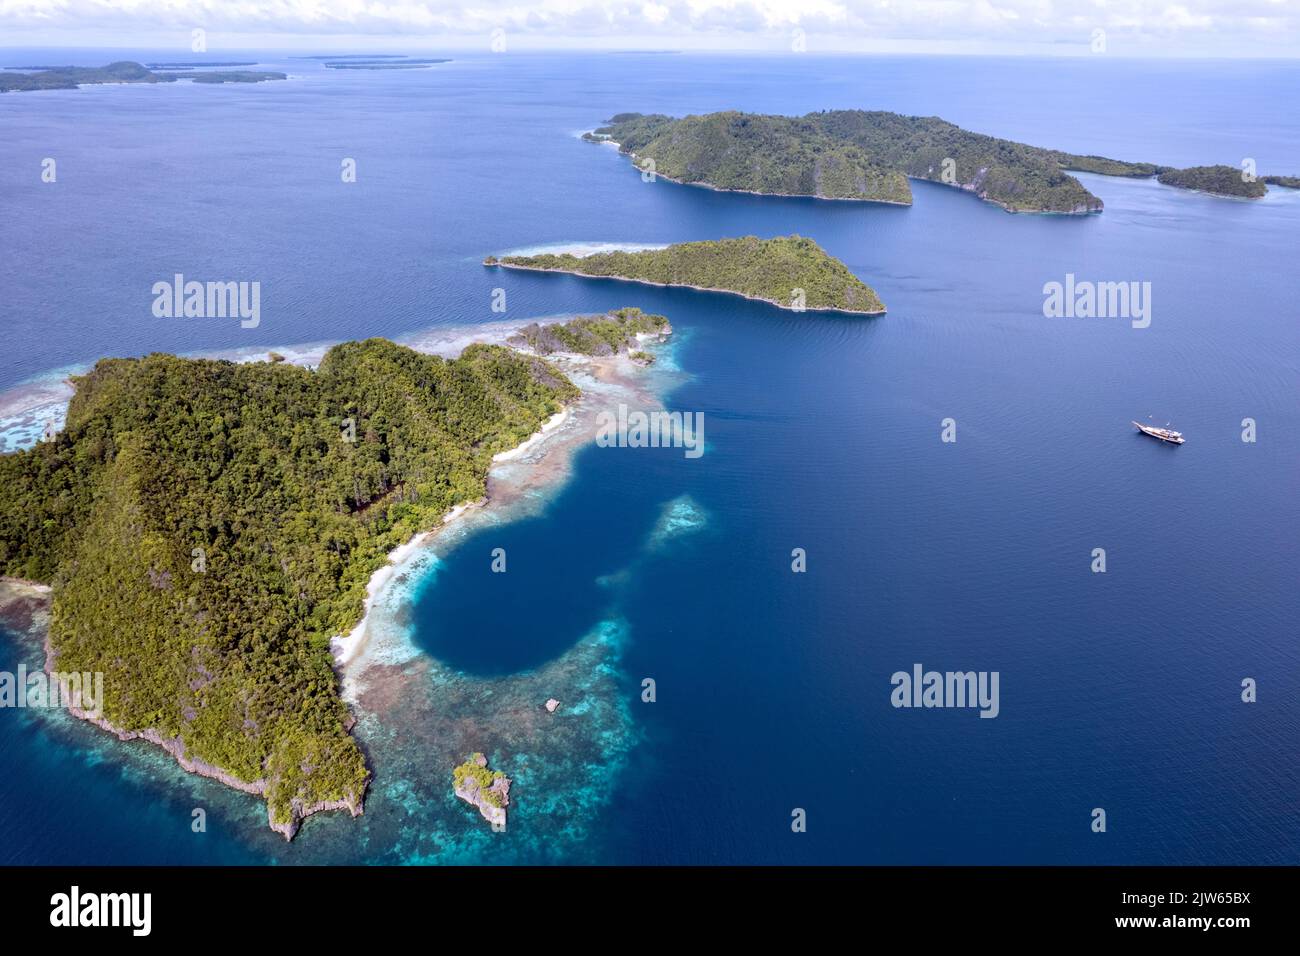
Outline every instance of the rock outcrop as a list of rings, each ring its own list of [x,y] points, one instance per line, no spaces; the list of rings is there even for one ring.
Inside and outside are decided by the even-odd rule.
[[[499,771],[492,771],[487,768],[487,759],[482,753],[474,753],[468,760],[453,771],[453,785],[456,796],[478,808],[480,813],[492,826],[494,830],[504,830],[507,822],[507,808],[510,803],[509,794],[511,780]]]

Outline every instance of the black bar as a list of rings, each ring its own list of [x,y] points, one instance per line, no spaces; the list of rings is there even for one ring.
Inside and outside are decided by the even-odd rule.
[[[57,893],[69,897],[75,885],[83,907],[88,894],[150,893],[148,939],[191,944],[219,928],[223,938],[335,943],[354,937],[378,946],[404,945],[393,934],[425,926],[427,945],[449,945],[460,932],[515,948],[566,948],[585,937],[584,948],[610,936],[584,936],[588,930],[636,935],[699,921],[743,935],[785,923],[796,929],[812,920],[827,931],[839,925],[861,937],[877,931],[910,927],[918,940],[1072,939],[1097,936],[1184,940],[1196,936],[1230,943],[1243,933],[1284,931],[1294,919],[1295,868],[964,868],[291,868],[35,868],[0,869],[0,917],[18,938],[47,932],[54,938],[134,940],[132,927],[51,926]]]

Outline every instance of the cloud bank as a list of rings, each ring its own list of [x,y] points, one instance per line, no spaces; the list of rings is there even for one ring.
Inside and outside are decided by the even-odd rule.
[[[776,48],[793,44],[800,35],[809,50],[875,48],[892,43],[939,48],[1087,46],[1095,30],[1105,31],[1108,41],[1134,49],[1205,55],[1300,55],[1300,0],[889,0],[246,0],[0,0],[0,44],[8,45],[35,34],[52,41],[62,37],[179,35],[197,27],[234,35],[340,37],[441,37],[458,39],[463,46],[498,29],[530,46],[565,45],[564,40],[581,40],[586,45],[677,45],[695,47]]]

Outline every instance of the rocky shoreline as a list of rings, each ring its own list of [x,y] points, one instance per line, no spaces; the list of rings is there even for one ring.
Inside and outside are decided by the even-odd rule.
[[[507,809],[510,803],[509,792],[512,782],[504,773],[491,771],[487,767],[487,758],[481,753],[475,753],[453,772],[453,788],[455,795],[478,809],[483,818],[491,824],[494,830],[504,831],[507,823]]]
[[[979,183],[949,183],[925,177],[908,175],[909,180],[931,183],[969,193],[979,200],[985,202],[1013,215],[1074,216],[1083,216],[1099,214],[1104,211],[1104,203],[1098,198],[1096,208],[1085,205],[1078,205],[1068,210],[1030,209],[1015,209],[1004,201],[992,198],[982,191]]]
[[[190,756],[179,738],[167,738],[153,728],[135,731],[119,728],[102,716],[96,716],[81,708],[75,694],[64,683],[61,687],[64,699],[73,701],[62,708],[75,717],[110,733],[122,741],[143,740],[155,745],[171,755],[186,772],[212,779],[246,794],[264,797],[267,787],[266,780],[245,781],[214,765]],[[51,644],[48,629],[39,618],[48,617],[53,592],[49,585],[10,577],[0,577],[0,605],[12,618],[17,629],[29,634],[38,627],[42,630],[41,641],[45,673],[52,675],[56,672],[56,653]],[[307,806],[294,803],[290,821],[278,823],[268,816],[269,827],[289,840],[293,838],[306,818],[317,812],[347,809],[354,817],[362,814],[364,793],[354,799],[320,803]]]
[[[266,780],[245,781],[214,765],[188,755],[181,738],[166,738],[154,728],[132,731],[117,727],[105,718],[88,713],[74,703],[64,707],[70,714],[113,734],[121,741],[145,740],[168,752],[185,771],[215,780],[229,787],[254,796],[264,797],[269,786]],[[292,840],[306,818],[316,813],[335,810],[348,810],[354,818],[363,813],[364,792],[352,798],[335,801],[322,801],[305,806],[296,799],[292,802],[290,820],[276,823],[268,807],[268,822],[271,829],[285,837],[286,841]],[[42,641],[45,658],[44,668],[47,674],[55,674],[56,655],[47,631]]]
[[[706,181],[688,181],[675,178],[656,170],[652,175],[680,185],[700,187],[719,192],[779,198],[806,198],[827,201],[869,203],[907,207],[914,205],[912,201],[905,202],[894,200],[847,196],[842,197],[805,193],[767,192],[756,190],[722,187]],[[905,174],[908,180],[927,182],[950,186],[975,195],[977,199],[995,206],[1008,213],[1027,215],[1088,215],[1102,213],[1104,205],[1099,198],[1097,207],[1091,208],[1086,205],[1080,205],[1068,210],[1030,209],[1015,209],[1003,201],[991,198],[975,184],[947,183],[927,177]],[[632,160],[633,168],[645,172],[636,164],[639,157],[635,152],[622,150],[621,144],[607,138],[598,138],[591,133],[587,142],[615,146],[619,152]],[[839,310],[816,310],[821,311],[843,311]]]

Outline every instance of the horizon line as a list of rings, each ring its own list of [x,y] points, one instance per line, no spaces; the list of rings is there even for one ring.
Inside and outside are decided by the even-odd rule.
[[[875,50],[835,49],[791,51],[773,47],[702,47],[672,48],[571,45],[565,44],[520,47],[501,53],[478,47],[430,45],[419,39],[407,44],[387,40],[381,44],[278,45],[257,43],[246,46],[226,46],[200,53],[167,45],[153,46],[156,41],[97,43],[72,42],[66,43],[0,44],[1,51],[45,50],[96,51],[134,50],[155,53],[171,51],[176,63],[188,58],[212,57],[242,53],[297,53],[304,49],[319,50],[323,56],[343,50],[375,54],[404,50],[409,52],[458,54],[465,56],[497,57],[516,55],[540,55],[562,53],[597,55],[618,55],[782,57],[865,57],[1009,58],[1080,60],[1120,59],[1134,61],[1258,61],[1300,62],[1300,50],[1291,55],[1273,51],[1257,54],[1210,54],[1198,52],[1111,52],[1096,54],[1084,49],[1069,52],[1034,49],[990,51],[986,50]]]

